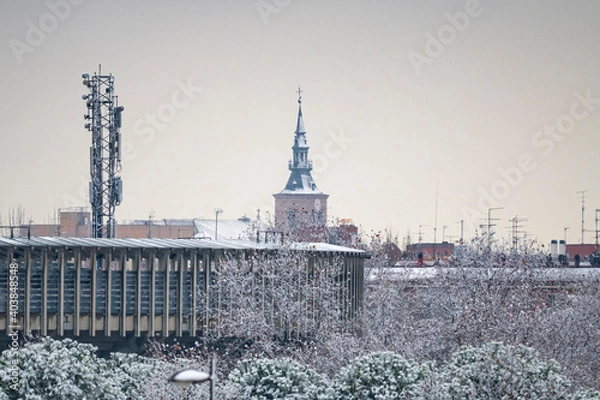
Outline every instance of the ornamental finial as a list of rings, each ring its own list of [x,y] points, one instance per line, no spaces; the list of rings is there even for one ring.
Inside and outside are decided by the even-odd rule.
[[[296,92],[297,92],[299,97],[298,98],[298,103],[301,104],[302,100],[302,92],[303,92],[299,86],[298,89]]]

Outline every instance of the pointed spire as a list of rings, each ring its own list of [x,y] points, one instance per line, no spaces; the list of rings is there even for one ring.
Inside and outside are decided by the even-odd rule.
[[[296,134],[302,133],[306,133],[306,131],[304,125],[301,107],[302,99],[302,91],[299,86],[297,91],[298,95],[298,102],[299,106],[297,124],[296,130]]]
[[[297,125],[294,140],[294,144],[292,147],[292,160],[289,161],[288,166],[291,173],[285,188],[280,194],[300,193],[305,194],[323,194],[317,187],[311,175],[312,163],[308,158],[309,147],[307,143],[301,107],[302,99],[302,90],[298,87],[298,104],[299,104]]]

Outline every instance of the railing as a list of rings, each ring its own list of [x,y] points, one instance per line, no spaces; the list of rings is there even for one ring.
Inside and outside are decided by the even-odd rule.
[[[312,169],[313,164],[312,163],[310,160],[306,162],[306,166],[300,166],[301,162],[298,162],[299,166],[295,166],[293,161],[289,159],[288,164],[289,169],[296,168],[301,168]]]

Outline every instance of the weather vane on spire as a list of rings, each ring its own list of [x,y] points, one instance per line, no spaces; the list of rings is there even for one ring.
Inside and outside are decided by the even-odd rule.
[[[300,104],[302,101],[302,97],[301,95],[303,91],[302,91],[300,87],[299,86],[297,92],[299,97],[298,98],[298,103]]]

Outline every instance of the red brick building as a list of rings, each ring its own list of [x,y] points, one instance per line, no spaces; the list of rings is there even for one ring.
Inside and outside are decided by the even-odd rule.
[[[443,242],[439,243],[429,243],[411,244],[407,246],[407,258],[417,260],[419,253],[422,254],[423,261],[445,260],[454,254],[454,244],[447,242]]]
[[[90,210],[84,207],[59,210],[59,219],[58,224],[39,224],[23,225],[15,228],[13,231],[14,236],[19,236],[24,237],[28,235],[40,237],[42,236],[53,237],[77,237],[82,238],[91,237],[91,214]],[[165,220],[139,221],[134,221],[130,223],[117,225],[116,232],[116,238],[193,238],[195,231],[194,223],[192,219],[176,220]]]
[[[59,224],[37,224],[23,225],[20,230],[20,236],[25,236],[27,231],[30,236],[68,237],[90,237],[90,222],[91,214],[88,208],[82,207],[72,207],[74,208],[62,209],[59,210]]]
[[[598,252],[598,246],[594,244],[566,244],[566,251],[569,262],[576,264],[579,262],[590,262],[590,257],[593,253]]]

